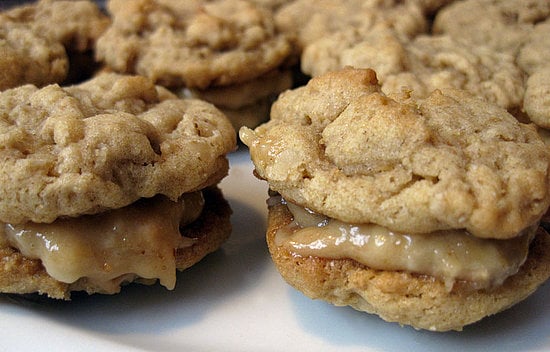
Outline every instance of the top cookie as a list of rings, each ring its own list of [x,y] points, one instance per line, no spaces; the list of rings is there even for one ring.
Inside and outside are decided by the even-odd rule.
[[[34,31],[42,36],[47,38],[52,41],[61,43],[68,51],[83,52],[93,49],[96,40],[106,29],[110,25],[110,20],[107,15],[103,14],[96,3],[90,0],[79,0],[75,1],[67,0],[40,0],[33,3],[20,6],[7,11],[3,15],[11,21],[27,25]]]
[[[42,0],[30,4],[22,5],[0,13],[0,90],[10,88],[29,83],[40,87],[50,83],[62,83],[72,78],[81,77],[91,69],[92,64],[91,60],[81,64],[76,59],[77,54],[88,53],[93,47],[97,38],[106,28],[110,22],[109,18],[101,12],[96,3],[86,0],[73,1],[59,0]],[[79,60],[86,56],[80,55]]]
[[[60,43],[50,40],[39,35],[29,27],[25,25],[8,21],[0,15],[0,91],[27,83],[32,83],[38,86],[42,86],[51,83],[60,82],[64,80],[67,75],[69,64],[68,58],[65,49]]]
[[[267,180],[271,188],[288,200],[328,216],[352,223],[375,223],[396,231],[419,233],[463,227],[478,237],[510,238],[539,219],[550,204],[548,185],[549,153],[533,126],[521,124],[503,109],[460,90],[436,91],[425,99],[416,101],[406,96],[391,99],[381,94],[373,71],[347,68],[314,78],[304,87],[283,93],[272,107],[271,120],[253,131],[244,127],[240,132],[241,139],[249,148],[258,175]]]
[[[161,194],[177,199],[182,193],[193,191],[218,182],[227,173],[228,163],[224,155],[235,148],[235,132],[227,118],[212,105],[203,101],[178,99],[164,89],[155,87],[151,81],[143,77],[103,74],[85,83],[65,88],[53,85],[38,89],[32,84],[0,92],[0,135],[2,139],[0,154],[0,221],[8,223],[35,222],[50,222],[61,216],[76,216],[124,206],[140,198]]]
[[[174,87],[184,86],[202,88],[214,85],[226,85],[244,82],[259,76],[279,66],[289,54],[290,46],[286,38],[275,30],[271,11],[260,6],[243,0],[194,0],[190,1],[128,0],[110,0],[107,6],[113,18],[113,24],[99,40],[97,46],[97,58],[103,61],[112,69],[118,72],[142,74],[165,86]]]

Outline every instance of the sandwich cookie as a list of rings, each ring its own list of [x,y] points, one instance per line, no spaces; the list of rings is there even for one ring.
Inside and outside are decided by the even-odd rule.
[[[234,150],[236,143],[235,131],[226,117],[210,103],[194,99],[181,99],[144,77],[105,73],[78,85],[63,87],[51,84],[41,89],[29,84],[0,93],[2,149],[0,159],[0,175],[3,181],[0,190],[0,235],[2,262],[0,269],[0,291],[8,293],[41,293],[53,298],[69,299],[71,292],[83,290],[89,293],[118,293],[122,284],[136,280],[150,283],[159,280],[162,285],[170,289],[175,287],[176,269],[185,269],[219,247],[230,234],[230,210],[216,186],[229,170],[226,154]]]
[[[375,314],[388,321],[434,331],[456,330],[509,307],[527,297],[550,276],[550,237],[538,224],[550,204],[548,184],[550,155],[534,126],[520,123],[504,109],[461,90],[437,90],[422,100],[405,94],[388,97],[382,93],[373,70],[346,68],[313,78],[306,86],[283,93],[273,105],[270,121],[254,129],[242,128],[239,137],[249,147],[256,175],[268,183],[272,194],[268,201],[269,213],[267,241],[274,263],[286,281],[309,297]]]

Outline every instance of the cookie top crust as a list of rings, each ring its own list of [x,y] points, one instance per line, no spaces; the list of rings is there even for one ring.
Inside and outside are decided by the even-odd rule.
[[[475,236],[487,238],[511,238],[540,219],[550,203],[548,188],[548,173],[550,158],[546,147],[533,126],[520,123],[503,109],[460,90],[436,91],[425,99],[417,100],[405,95],[391,99],[380,92],[374,71],[346,68],[314,78],[305,86],[283,93],[273,105],[270,121],[252,130],[243,127],[240,132],[241,139],[249,148],[258,176],[267,180],[269,186],[288,200],[319,213],[350,223],[375,223],[399,232],[422,233],[448,229],[466,229]]]
[[[69,61],[64,47],[59,43],[48,39],[39,35],[33,30],[25,25],[8,21],[0,15],[0,91],[27,83],[31,83],[39,86],[62,81],[67,75],[69,65]]]
[[[185,2],[170,0],[110,0],[107,7],[113,18],[113,24],[98,41],[96,57],[117,72],[141,74],[164,86],[173,87],[183,86],[200,88],[241,83],[259,76],[281,65],[290,53],[290,44],[285,36],[276,31],[271,11],[247,1],[239,0],[194,0]]]
[[[497,52],[489,48],[460,42],[447,35],[434,36],[430,35],[420,35],[412,39],[404,38],[385,26],[375,26],[371,28],[363,27],[349,28],[318,40],[307,47],[302,56],[302,68],[305,73],[315,76],[347,66],[359,68],[371,68],[375,70],[383,91],[386,94],[398,92],[404,89],[412,90],[414,97],[425,97],[435,89],[442,88],[452,88],[463,89],[480,96],[506,109],[516,109],[521,106],[525,89],[523,73],[515,63],[515,57],[510,54]]]
[[[518,51],[531,32],[535,24],[546,19],[550,14],[550,2],[538,0],[466,0],[464,1],[456,1],[440,10],[435,17],[433,28],[434,33],[445,33],[474,45],[485,45],[502,52],[506,52],[516,55]]]
[[[157,87],[145,77],[103,74],[91,80],[78,85],[62,88],[57,85],[50,85],[41,89],[28,85],[4,91],[0,95],[0,135],[2,140],[0,152],[0,176],[3,181],[0,190],[0,221],[8,223],[35,222],[50,222],[61,216],[75,216],[94,213],[127,205],[142,197],[150,197],[161,193],[175,200],[183,193],[194,191],[217,182],[227,174],[228,164],[225,154],[233,150],[236,143],[235,131],[225,116],[211,104],[195,99],[178,99],[165,89]]]
[[[32,3],[16,7],[5,12],[1,15],[14,22],[28,25],[33,31],[50,40],[61,43],[68,51],[83,52],[92,50],[98,37],[106,30],[110,23],[109,17],[101,11],[96,2],[88,0],[79,0],[75,1],[61,0],[40,0]]]
[[[311,43],[330,34],[343,29],[383,23],[405,37],[413,37],[428,30],[428,23],[421,2],[411,1],[383,0],[352,0],[343,2],[338,0],[296,0],[284,5],[276,11],[275,20],[278,28],[291,37],[298,53]]]

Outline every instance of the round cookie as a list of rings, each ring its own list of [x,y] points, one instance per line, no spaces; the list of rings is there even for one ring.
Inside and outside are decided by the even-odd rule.
[[[5,16],[14,22],[28,25],[34,31],[47,38],[52,41],[60,43],[70,52],[85,52],[93,49],[97,39],[107,28],[110,24],[110,18],[101,11],[96,2],[88,0],[79,0],[75,1],[65,0],[38,0],[38,1],[12,8],[4,13]]]
[[[270,121],[252,130],[244,128],[240,131],[241,140],[249,147],[257,176],[268,181],[271,188],[288,200],[319,213],[350,223],[375,223],[395,231],[422,233],[462,227],[475,236],[485,238],[510,238],[539,219],[549,206],[548,175],[550,161],[547,148],[534,127],[520,123],[503,109],[465,92],[456,90],[436,91],[426,99],[416,100],[406,96],[396,96],[394,100],[380,94],[374,71],[348,68],[314,78],[305,86],[283,93],[272,107]]]
[[[69,67],[69,61],[65,49],[60,43],[49,40],[37,34],[27,26],[8,21],[0,14],[0,91],[27,83],[31,83],[36,85],[41,86],[51,83],[63,81],[67,75]]]
[[[384,271],[372,269],[350,259],[330,259],[318,257],[295,255],[283,246],[278,246],[275,239],[277,230],[292,222],[292,215],[282,203],[269,206],[267,241],[271,256],[283,278],[291,285],[313,299],[321,299],[338,306],[351,306],[357,310],[376,314],[387,321],[434,331],[461,330],[467,325],[508,308],[527,297],[550,277],[550,236],[541,228],[531,246],[529,257],[518,273],[510,277],[499,287],[492,290],[474,290],[465,282],[456,284],[450,292],[442,282],[428,276],[398,271]]]
[[[0,90],[15,87],[24,84],[33,84],[40,87],[50,83],[61,83],[78,82],[90,77],[97,66],[93,59],[91,52],[95,45],[95,41],[110,23],[110,19],[101,11],[95,2],[87,0],[70,1],[64,0],[40,0],[35,2],[17,6],[0,13],[0,49],[2,54],[0,60],[0,67],[11,66],[5,69],[0,78]]]
[[[157,83],[170,87],[195,87],[203,89],[211,86],[237,84],[255,78],[280,66],[290,53],[290,46],[286,37],[276,31],[271,11],[247,1],[239,0],[218,0],[212,1],[194,0],[183,3],[178,1],[134,0],[113,0],[108,3],[108,9],[113,18],[113,25],[98,39],[96,57],[116,72],[137,73],[148,77]]]
[[[6,293],[15,293],[19,294],[34,293],[44,294],[51,298],[69,300],[73,291],[85,291],[89,294],[104,293],[104,289],[84,277],[73,283],[66,283],[56,280],[48,274],[40,260],[27,258],[18,251],[0,240],[0,256],[2,264],[0,266],[0,291]],[[179,229],[182,237],[193,240],[193,245],[174,249],[177,270],[183,270],[197,263],[208,254],[216,250],[229,237],[231,230],[230,220],[231,210],[218,187],[211,187],[204,190],[205,206],[201,216],[194,222]],[[125,276],[126,281],[114,283],[110,294],[118,293],[121,289],[120,285],[135,282],[146,284],[152,284],[157,280],[144,279],[133,276]]]
[[[426,97],[434,90],[440,88],[453,88],[465,90],[511,111],[519,110],[523,102],[524,86],[523,72],[516,66],[513,55],[497,52],[487,47],[470,45],[456,40],[449,36],[420,35],[412,39],[402,38],[391,29],[384,26],[376,26],[372,28],[359,27],[343,30],[313,42],[304,51],[302,58],[302,69],[305,73],[315,76],[347,66],[358,68],[370,68],[376,71],[383,92],[387,94],[410,90],[414,97]]]
[[[216,183],[227,174],[228,162],[224,155],[235,148],[235,132],[227,118],[211,104],[195,99],[179,99],[164,89],[158,88],[145,77],[104,74],[82,84],[63,88],[53,84],[41,89],[28,85],[0,92],[0,108],[2,145],[0,175],[3,181],[0,190],[0,220],[7,223],[38,222],[50,222],[61,216],[76,216],[124,206],[140,198],[161,194],[176,200],[182,193],[194,191]]]

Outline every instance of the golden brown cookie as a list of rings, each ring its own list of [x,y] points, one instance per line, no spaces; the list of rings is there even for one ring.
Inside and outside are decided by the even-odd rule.
[[[195,87],[203,89],[210,86],[227,85],[241,83],[262,75],[280,66],[289,55],[290,47],[286,37],[280,34],[275,28],[271,11],[247,1],[239,0],[222,0],[208,1],[196,0],[183,2],[173,1],[141,0],[110,0],[107,5],[114,23],[98,41],[96,57],[116,72],[137,73],[148,77],[160,84],[171,87]]]
[[[503,109],[462,91],[454,90],[437,91],[425,99],[417,101],[406,96],[392,99],[380,94],[374,71],[347,68],[314,78],[304,87],[283,93],[272,107],[270,121],[252,130],[244,128],[240,131],[241,140],[249,147],[256,173],[285,198],[319,213],[351,223],[376,223],[394,230],[421,233],[462,227],[478,237],[509,238],[539,219],[550,203],[548,184],[549,155],[546,147],[533,126],[520,123]]]
[[[110,19],[100,9],[97,2],[89,0],[79,0],[75,1],[65,0],[38,0],[38,1],[15,7],[2,14],[11,21],[22,24],[26,24],[36,32],[52,41],[61,43],[69,52],[83,52],[91,50],[94,46],[97,39],[106,29],[110,23]]]
[[[25,221],[50,222],[60,216],[76,216],[124,206],[142,197],[150,197],[159,193],[176,200],[182,193],[189,192],[217,183],[227,172],[228,164],[225,154],[233,150],[235,143],[235,132],[227,118],[211,104],[197,100],[182,100],[157,87],[148,79],[136,76],[122,76],[115,74],[104,74],[82,84],[63,88],[53,84],[41,89],[29,85],[5,91],[0,96],[3,143],[0,173],[5,180],[1,189],[0,218],[3,222],[20,223]]]
[[[28,83],[39,86],[43,86],[49,83],[58,83],[77,82],[90,77],[96,66],[91,52],[95,45],[95,41],[110,23],[110,19],[101,12],[96,2],[88,0],[69,1],[65,0],[41,0],[17,6],[0,13],[0,42],[2,53],[1,65],[11,64],[11,70],[7,70],[0,79],[0,90],[17,86]]]
[[[28,83],[32,83],[38,86],[42,86],[50,83],[61,82],[66,78],[69,68],[69,61],[65,49],[60,43],[53,41],[39,35],[26,25],[5,21],[4,17],[0,15],[0,91]]]
[[[296,0],[282,6],[276,11],[275,18],[277,26],[282,32],[289,34],[293,41],[298,56],[310,43],[342,29],[347,29],[359,26],[371,27],[376,24],[384,23],[405,37],[412,37],[420,33],[426,32],[428,28],[426,16],[419,2],[409,1],[405,2],[392,0],[388,1],[367,1],[355,0],[342,2],[335,0]]]
[[[226,116],[211,104],[197,99],[181,99],[145,77],[103,73],[90,80],[74,86],[49,85],[40,89],[30,84],[0,92],[0,114],[3,118],[3,148],[0,158],[0,175],[6,176],[0,204],[0,253],[4,263],[0,270],[0,291],[10,293],[42,293],[51,297],[68,299],[72,291],[112,294],[120,291],[120,286],[128,282],[159,283],[169,289],[176,287],[176,269],[182,270],[194,264],[221,245],[231,232],[229,217],[231,211],[216,186],[228,171],[227,154],[237,148],[235,131]]]
[[[451,89],[437,90],[424,99],[417,99],[406,93],[389,97],[381,93],[374,70],[348,68],[314,77],[306,86],[283,93],[271,108],[271,120],[255,129],[241,128],[239,137],[249,148],[256,175],[267,182],[272,193],[268,201],[269,215],[267,241],[273,260],[284,279],[309,297],[379,315],[385,320],[433,331],[460,330],[465,326],[509,307],[527,297],[550,276],[550,237],[538,225],[550,205],[549,183],[550,154],[534,125],[521,124],[505,110],[462,90]]]

